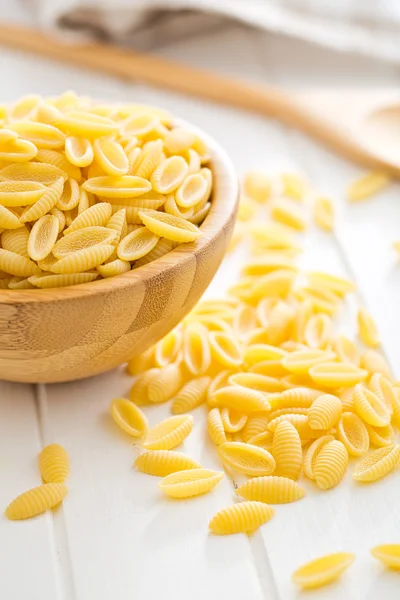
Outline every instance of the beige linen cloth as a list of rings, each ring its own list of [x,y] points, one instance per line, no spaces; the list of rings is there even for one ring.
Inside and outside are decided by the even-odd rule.
[[[23,0],[32,9],[37,23],[46,28],[87,36],[97,36],[143,48],[155,47],[184,36],[189,36],[217,26],[225,19],[235,19],[259,28],[299,38],[344,52],[357,52],[400,63],[400,0]]]

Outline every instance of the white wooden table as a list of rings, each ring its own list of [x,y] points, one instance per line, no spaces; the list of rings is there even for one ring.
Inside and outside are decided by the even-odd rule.
[[[324,600],[396,600],[399,596],[400,574],[384,571],[369,555],[369,549],[380,542],[400,542],[399,474],[394,474],[376,485],[356,486],[350,481],[327,493],[312,490],[302,502],[276,508],[276,516],[250,539],[242,534],[225,538],[207,535],[207,522],[216,511],[234,501],[232,482],[225,480],[212,494],[185,502],[168,502],[157,491],[157,479],[134,472],[131,465],[137,451],[109,420],[108,409],[111,398],[127,393],[132,380],[121,369],[89,380],[50,386],[30,386],[0,382],[0,510],[20,492],[39,483],[37,455],[44,444],[55,441],[66,447],[72,459],[70,493],[61,509],[27,522],[10,522],[0,516],[0,599],[7,600],[190,600],[216,599],[285,600],[303,597],[290,583],[291,572],[300,564],[314,557],[342,549],[357,553],[357,562],[339,583],[309,596]],[[360,298],[374,314],[381,333],[383,349],[394,370],[400,376],[399,334],[400,268],[389,242],[400,238],[400,190],[398,185],[359,206],[347,206],[343,198],[347,183],[361,172],[293,131],[259,117],[137,85],[131,85],[75,69],[0,49],[1,100],[11,100],[25,93],[57,94],[68,88],[97,97],[153,103],[164,106],[207,130],[226,147],[240,173],[255,165],[273,172],[282,168],[303,170],[337,205],[338,223],[335,237],[311,229],[305,238],[305,264],[355,278],[361,294],[347,309],[353,316]],[[285,85],[327,84],[337,86],[359,82],[359,86],[400,85],[399,69],[359,58],[337,57],[329,52],[230,26],[204,36],[159,49],[160,54]],[[195,430],[184,444],[184,450],[210,468],[219,468],[214,451],[205,434],[205,415],[200,408],[195,413]],[[233,280],[241,259],[241,250],[226,259],[207,294],[216,296]],[[151,424],[168,415],[168,407],[155,407],[149,414]],[[343,325],[352,331],[354,322]]]

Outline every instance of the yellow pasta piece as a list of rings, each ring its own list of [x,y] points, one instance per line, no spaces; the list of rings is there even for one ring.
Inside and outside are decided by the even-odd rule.
[[[196,408],[205,402],[208,388],[211,381],[211,377],[206,376],[195,379],[192,379],[182,387],[176,396],[174,397],[171,408],[173,414],[181,414],[186,413]]]
[[[143,211],[139,211],[139,216],[144,225],[152,232],[156,235],[178,242],[188,242],[196,240],[201,234],[201,232],[197,226],[184,219],[150,209],[145,212]]]
[[[272,452],[273,437],[273,433],[269,431],[265,431],[250,438],[247,442],[253,445],[258,446]]]
[[[287,388],[283,382],[278,379],[265,375],[254,373],[242,372],[240,373],[236,373],[230,376],[229,383],[245,387],[262,392],[273,393],[281,392]]]
[[[64,448],[58,444],[49,444],[41,452],[39,456],[39,468],[43,481],[47,483],[64,483],[69,474],[70,466],[69,456]]]
[[[200,375],[207,371],[211,363],[211,353],[207,329],[199,323],[190,323],[184,328],[183,341],[183,358],[186,366],[190,373],[194,375]]]
[[[313,432],[310,427],[308,422],[308,418],[307,414],[290,413],[290,412],[276,417],[269,422],[268,427],[268,431],[274,432],[280,423],[285,422],[289,422],[295,427],[299,434],[302,440],[311,438],[316,437],[316,433]]]
[[[223,408],[221,412],[221,418],[222,422],[225,432],[230,433],[236,433],[242,430],[246,424],[248,417],[239,411],[236,411],[232,409]]]
[[[13,276],[10,280],[8,284],[8,288],[11,289],[17,290],[24,289],[33,289],[34,287],[30,282],[28,278],[19,277]]]
[[[200,469],[191,469],[177,472],[166,476],[159,484],[159,488],[167,495],[176,498],[187,498],[192,497],[206,493],[212,490],[221,480],[224,476],[224,473],[215,471],[208,469],[198,468]]]
[[[392,470],[400,460],[400,445],[394,444],[389,446],[377,449],[364,457],[358,464],[353,472],[353,479],[364,482],[368,482],[375,481],[382,478]]]
[[[244,361],[246,365],[251,366],[257,363],[262,362],[268,360],[275,360],[284,358],[287,354],[287,352],[279,348],[266,344],[255,344],[248,346],[245,350],[244,357]]]
[[[353,394],[353,399],[355,411],[364,421],[370,425],[378,427],[383,427],[389,425],[391,420],[391,416],[388,408],[384,400],[370,390],[366,389],[360,384],[355,386]]]
[[[243,429],[242,433],[242,437],[244,442],[248,442],[256,436],[267,431],[267,427],[269,422],[269,415],[265,412],[254,412],[248,416],[247,422]]]
[[[304,589],[308,589],[320,587],[328,584],[334,581],[353,563],[355,558],[354,554],[342,552],[334,553],[314,560],[302,566],[293,573],[292,581]]]
[[[272,454],[276,462],[276,466],[275,475],[297,480],[300,475],[303,463],[301,442],[299,434],[295,427],[288,421],[284,420],[278,424],[274,432],[272,450]]]
[[[11,520],[19,520],[33,517],[53,508],[62,502],[68,491],[65,485],[60,483],[46,483],[21,494],[10,503],[5,512],[6,517]]]
[[[8,230],[4,231],[1,235],[1,242],[3,249],[14,253],[19,254],[24,257],[29,259],[29,255],[27,249],[29,237],[29,230],[24,226],[14,230]]]
[[[175,328],[157,343],[155,347],[155,362],[158,367],[163,367],[173,362],[175,362],[179,354],[182,340],[182,334],[181,329]]]
[[[158,371],[157,376],[150,380],[147,390],[148,400],[152,403],[161,403],[166,401],[173,397],[179,390],[182,384],[182,376],[180,368],[177,364],[173,363],[164,367]]]
[[[284,198],[280,198],[273,201],[271,207],[271,217],[275,220],[283,224],[296,230],[303,231],[306,227],[306,223],[301,211],[298,206],[291,201]]]
[[[153,189],[163,194],[169,194],[178,188],[183,182],[188,174],[188,165],[182,156],[172,156],[161,163],[152,174],[151,179],[151,184]]]
[[[135,437],[141,437],[147,434],[148,428],[148,423],[147,418],[140,408],[136,406],[133,402],[123,398],[115,398],[112,402],[110,408],[111,416],[118,426],[129,435]]]
[[[19,254],[0,248],[0,269],[12,275],[23,277],[29,277],[33,275],[40,275],[42,270],[33,262]]]
[[[340,361],[350,363],[359,368],[361,360],[359,351],[355,343],[346,337],[342,335],[336,338],[333,345],[333,349],[337,356]]]
[[[59,226],[57,218],[52,215],[45,215],[35,222],[34,226],[33,226],[29,236],[28,247],[28,253],[31,259],[37,261],[42,260],[49,255],[52,250],[57,239]]]
[[[337,440],[333,440],[326,443],[318,453],[314,466],[314,474],[316,483],[319,488],[324,490],[329,489],[337,485],[342,479],[346,472],[348,464],[348,453],[346,448],[342,442]]]
[[[65,139],[65,150],[66,156],[68,160],[71,164],[81,168],[89,166],[92,162],[94,158],[93,148],[89,140],[84,138],[70,136]]]
[[[309,408],[317,397],[321,396],[322,392],[304,387],[297,387],[285,391],[281,393],[276,401],[272,401],[272,408]]]
[[[161,162],[163,157],[163,143],[161,139],[148,142],[142,152],[137,154],[137,160],[133,160],[130,166],[130,173],[137,176],[149,179],[157,167]]]
[[[255,364],[250,367],[248,372],[267,376],[275,379],[280,377],[284,377],[287,373],[287,372],[283,365],[281,360],[266,360]]]
[[[321,197],[317,198],[314,204],[314,220],[317,225],[323,230],[329,232],[333,231],[334,225],[334,221],[335,213],[333,205],[331,200],[327,198]]]
[[[28,121],[19,121],[8,125],[9,129],[13,131],[26,140],[34,144],[39,149],[55,149],[63,147],[65,140],[65,136],[58,128],[51,125],[38,122]]]
[[[15,207],[31,205],[41,198],[46,190],[45,186],[39,183],[27,181],[0,181],[0,205],[7,207]]]
[[[141,405],[149,403],[148,394],[148,387],[150,382],[159,374],[160,370],[159,368],[151,367],[142,373],[138,375],[130,391],[130,400],[136,404]],[[150,365],[153,364],[153,360],[149,361]],[[148,361],[145,357],[142,362]],[[144,357],[147,354],[148,353],[144,353]]]
[[[57,127],[69,135],[81,137],[86,137],[92,139],[109,135],[117,131],[118,125],[112,120],[104,116],[92,114],[86,111],[70,110],[60,116],[56,123]]]
[[[257,446],[253,446],[247,443],[235,442],[226,442],[218,447],[218,453],[223,463],[237,471],[252,476],[270,475],[274,470],[276,465],[273,456],[266,450]]]
[[[268,338],[270,344],[276,345],[280,345],[286,341],[287,341],[290,336],[295,313],[295,309],[288,303],[283,301],[278,301],[271,309],[269,316],[269,322],[266,330]]]
[[[218,446],[227,442],[224,427],[222,421],[220,409],[216,407],[210,410],[208,414],[207,427],[209,436],[214,443]]]
[[[233,385],[218,389],[213,395],[213,401],[214,405],[229,408],[243,412],[247,414],[253,412],[266,411],[270,411],[270,405],[265,394],[256,390],[254,390],[237,385]]]
[[[70,253],[60,259],[51,266],[51,272],[58,274],[72,274],[87,271],[103,263],[114,252],[114,246],[107,244],[100,244]]]
[[[49,186],[39,200],[34,204],[26,208],[21,215],[20,219],[21,223],[38,220],[53,209],[59,200],[62,194],[64,186],[64,180],[61,176],[57,181]]]
[[[242,303],[235,312],[233,323],[233,328],[236,333],[241,340],[246,340],[247,336],[255,329],[257,322],[257,318],[255,312],[253,308]]]
[[[240,197],[237,217],[238,221],[247,222],[253,219],[258,209],[258,206],[256,202],[248,196],[242,194]]]
[[[114,260],[104,265],[100,265],[96,267],[96,268],[99,273],[103,278],[107,278],[122,274],[132,269],[130,263],[119,259]]]
[[[365,308],[360,308],[358,312],[358,320],[359,336],[362,342],[368,346],[374,348],[380,345],[380,341],[375,324],[371,316]]]
[[[66,218],[64,213],[59,209],[55,207],[54,208],[50,210],[50,214],[55,215],[59,223],[59,233],[61,233],[64,229],[66,222]]]
[[[286,355],[282,360],[283,367],[288,370],[288,371],[297,375],[303,375],[307,374],[311,367],[321,363],[329,362],[335,360],[336,356],[335,352],[332,352],[320,349],[314,349],[310,350],[306,349],[307,350],[298,350]]]
[[[102,244],[107,244],[112,245],[115,238],[115,231],[104,227],[94,226],[77,230],[60,239],[55,245],[52,251],[54,256],[60,259],[74,252]]]
[[[304,342],[311,348],[325,348],[331,340],[332,334],[332,321],[330,317],[323,313],[319,313],[310,317],[304,329]]]
[[[144,352],[136,356],[128,361],[127,370],[130,375],[136,375],[140,374],[143,375],[146,370],[154,366],[154,362],[155,350],[154,345]]]
[[[371,377],[368,383],[368,388],[379,397],[379,399],[383,401],[386,406],[389,413],[391,414],[393,413],[393,409],[396,403],[395,389],[391,382],[381,373],[374,373]]]
[[[309,410],[308,415],[308,423],[312,429],[330,429],[338,423],[342,413],[342,404],[340,399],[330,394],[324,394],[315,400]]]
[[[370,197],[378,193],[387,187],[390,182],[390,178],[385,173],[377,172],[370,172],[353,182],[349,187],[347,191],[347,197],[350,202],[357,202]]]
[[[294,481],[288,478],[275,476],[254,477],[236,489],[236,494],[250,501],[258,501],[270,504],[281,504],[294,502],[304,497],[305,491],[301,486]]]
[[[372,373],[378,372],[391,379],[391,370],[389,365],[383,356],[374,350],[372,349],[367,349],[361,356],[360,362],[360,366],[364,369]]]
[[[193,425],[193,417],[190,415],[176,415],[165,420],[159,423],[149,431],[143,443],[144,448],[151,450],[169,450],[174,448],[184,441],[192,431]]]
[[[392,445],[395,442],[393,426],[389,425],[385,427],[373,427],[367,424],[366,427],[368,432],[370,444],[377,447],[384,447]]]
[[[174,247],[174,243],[170,240],[160,238],[155,247],[149,252],[144,256],[139,259],[135,262],[135,268],[141,266],[159,258],[170,252]]]
[[[92,282],[98,277],[97,273],[75,273],[73,274],[61,274],[53,275],[33,276],[29,277],[29,281],[32,285],[41,289],[44,289],[56,287],[62,287]]]
[[[228,507],[218,512],[211,520],[209,524],[209,528],[212,533],[219,535],[229,535],[237,533],[244,533],[251,534],[262,525],[271,519],[274,514],[274,510],[269,506],[263,502],[251,501],[249,502],[242,502]]]
[[[400,544],[385,544],[374,547],[371,551],[372,556],[373,556],[379,560],[387,567],[395,569],[400,569]]]
[[[121,260],[134,261],[144,256],[154,248],[159,240],[159,237],[150,231],[145,227],[134,230],[126,236],[119,242],[117,250],[118,256]]]
[[[249,300],[257,302],[266,296],[278,296],[285,297],[290,291],[293,283],[296,277],[296,272],[289,269],[278,269],[256,279],[248,292],[248,296]]]
[[[194,207],[202,203],[206,200],[208,200],[211,190],[211,185],[199,172],[194,174],[189,174],[183,182],[175,192],[175,199],[178,206],[184,208],[189,208]]]
[[[320,285],[308,285],[310,286],[300,287],[293,290],[294,295],[298,300],[303,301],[308,300],[314,311],[323,312],[330,315],[335,313],[339,308],[341,300],[340,296],[336,293],[332,291],[327,287]]]
[[[208,334],[209,345],[210,345],[211,356],[216,362],[225,367],[230,368],[239,367],[243,361],[243,355],[242,348],[233,335],[225,332],[213,331]]]
[[[271,191],[271,182],[270,177],[266,174],[262,172],[258,171],[251,171],[246,174],[244,181],[244,190],[247,195],[254,200],[260,203],[264,203],[269,199]]]
[[[0,144],[0,160],[4,160],[8,162],[15,162],[20,163],[29,161],[35,157],[38,151],[36,145],[27,140],[16,138],[18,139],[10,139]]]
[[[26,120],[28,119],[35,120],[37,115],[38,109],[42,101],[41,95],[27,95],[20,99],[11,106],[8,112],[8,118],[10,122],[21,120]]]
[[[310,479],[314,480],[315,478],[314,472],[316,457],[317,459],[318,454],[325,444],[329,442],[334,440],[333,435],[324,435],[314,440],[309,447],[306,452],[304,456],[303,466],[304,474]]]
[[[360,456],[364,454],[368,451],[370,443],[368,431],[364,423],[360,418],[360,417],[352,412],[343,412],[343,413],[337,427],[337,437],[344,445],[351,456]]]
[[[368,372],[349,363],[337,362],[328,362],[313,366],[309,371],[309,375],[318,385],[322,385],[328,388],[336,388],[350,386],[354,385],[366,379],[368,375]]]
[[[75,218],[72,224],[64,231],[64,235],[68,235],[73,232],[87,227],[102,226],[106,226],[112,215],[112,209],[110,203],[102,202],[90,207]]]
[[[121,176],[126,174],[129,169],[128,159],[121,145],[117,142],[108,138],[98,138],[93,143],[94,156],[101,169],[109,176]]]
[[[341,297],[350,292],[354,292],[356,288],[353,282],[345,278],[330,274],[325,272],[314,271],[307,273],[307,277],[311,285],[317,288],[324,288]]]
[[[190,149],[195,142],[195,134],[189,130],[179,127],[178,127],[167,133],[164,139],[164,144],[166,149],[172,154],[181,154]]]
[[[156,450],[143,453],[135,460],[134,465],[138,471],[155,476],[159,476],[164,477],[173,473],[191,469],[200,469],[201,467],[194,459],[180,452],[169,450]]]
[[[21,222],[19,218],[12,212],[4,206],[0,205],[0,226],[2,229],[11,229],[15,230],[21,227]]]
[[[151,184],[146,179],[136,176],[124,175],[117,178],[109,176],[102,176],[90,178],[83,184],[83,188],[88,192],[108,198],[114,198],[118,199],[123,198],[132,198],[143,194],[151,190]]]

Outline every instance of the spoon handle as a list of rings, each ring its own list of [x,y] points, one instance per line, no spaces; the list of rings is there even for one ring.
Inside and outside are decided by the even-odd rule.
[[[257,83],[244,81],[195,68],[147,54],[110,45],[94,43],[68,44],[42,32],[14,25],[0,24],[0,44],[5,46],[56,59],[62,62],[96,70],[128,80],[138,80],[159,87],[247,110],[278,119],[287,124],[302,130],[330,147],[347,158],[368,167],[382,169],[400,177],[400,169],[378,158],[359,142],[347,126],[342,126],[335,120],[330,120],[327,116],[330,111],[314,101],[311,94],[303,95],[268,87]]]

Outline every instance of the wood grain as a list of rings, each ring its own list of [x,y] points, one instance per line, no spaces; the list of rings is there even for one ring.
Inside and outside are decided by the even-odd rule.
[[[199,132],[210,149],[214,183],[211,210],[201,227],[202,235],[196,242],[182,245],[166,255],[135,270],[116,277],[71,287],[45,290],[0,291],[0,379],[30,383],[68,381],[101,373],[126,361],[155,343],[176,325],[194,306],[209,284],[223,257],[231,236],[237,209],[238,187],[236,176],[228,156],[218,144],[203,132]]]
[[[392,105],[396,106],[399,113],[400,97],[398,89],[378,90],[373,95],[349,90],[311,90],[306,93],[288,92],[261,84],[229,77],[143,53],[99,43],[67,44],[41,32],[9,24],[0,25],[0,44],[12,48],[53,58],[65,63],[102,72],[128,80],[141,81],[160,87],[248,110],[278,119],[305,132],[349,159],[367,167],[384,169],[396,177],[400,177],[400,164],[396,151],[388,156],[387,147],[388,124],[382,111],[384,133],[380,146],[375,149],[363,135],[363,119],[366,115],[365,109],[377,112]],[[400,116],[396,113],[395,122],[397,127]]]

